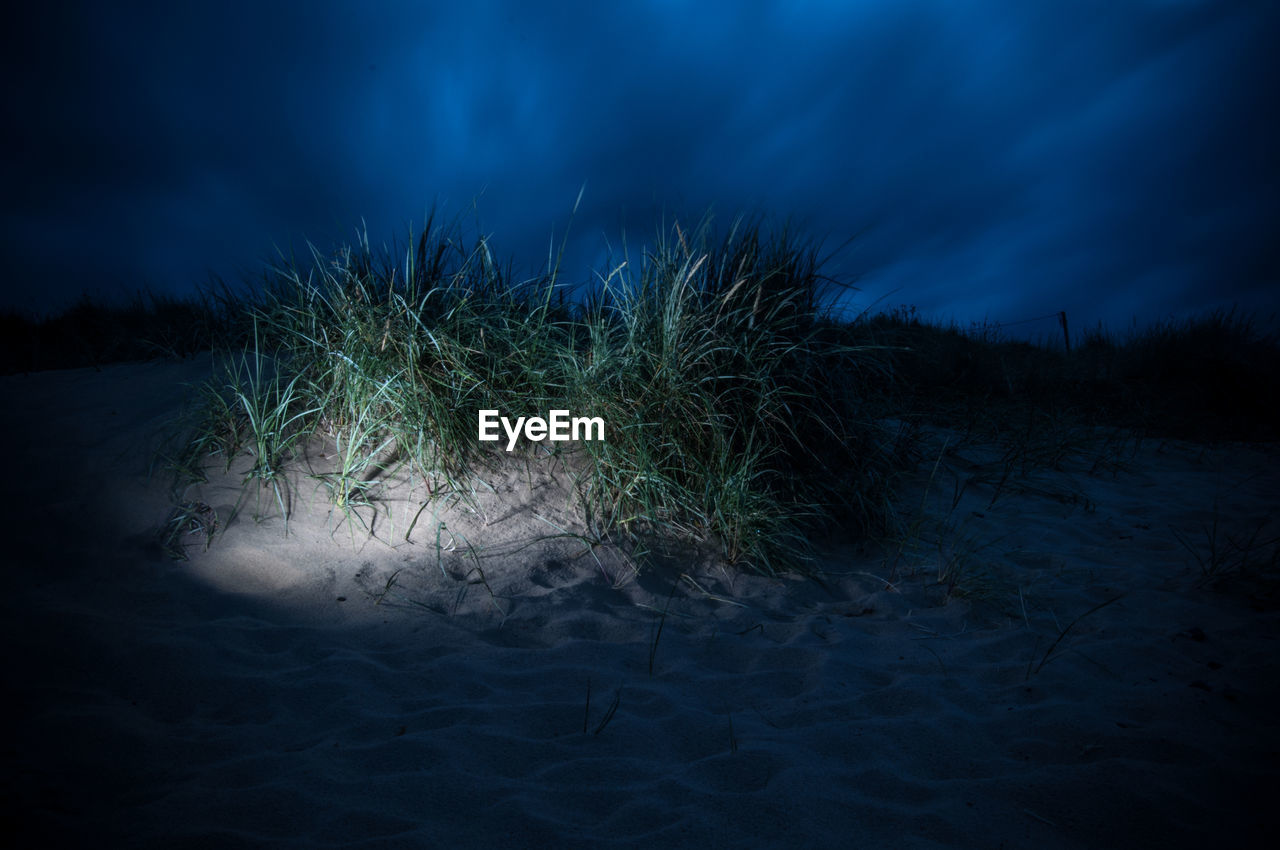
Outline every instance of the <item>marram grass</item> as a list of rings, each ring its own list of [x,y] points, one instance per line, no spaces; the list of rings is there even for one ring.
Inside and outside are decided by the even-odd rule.
[[[243,304],[250,332],[229,355],[236,367],[221,387],[207,387],[204,425],[195,431],[187,455],[212,448],[254,455],[251,475],[271,484],[284,512],[277,471],[299,439],[322,432],[337,446],[338,469],[321,477],[334,504],[346,513],[376,497],[377,473],[391,457],[442,492],[465,495],[484,468],[514,459],[477,439],[477,411],[494,410],[513,417],[563,408],[605,421],[606,438],[573,444],[584,457],[577,509],[597,539],[655,533],[717,542],[726,560],[766,572],[804,564],[812,528],[825,519],[872,527],[889,481],[898,453],[867,412],[831,403],[831,389],[852,378],[855,368],[879,368],[866,356],[876,347],[832,340],[826,329],[831,284],[819,274],[815,250],[784,233],[770,238],[740,220],[718,241],[706,221],[691,233],[676,224],[638,264],[622,263],[587,296],[572,298],[554,271],[519,284],[495,260],[485,238],[466,245],[453,229],[425,229],[402,254],[375,256],[366,238],[328,258],[314,251],[309,269],[291,262],[273,271],[265,296]],[[553,444],[521,445],[523,463],[561,448]]]

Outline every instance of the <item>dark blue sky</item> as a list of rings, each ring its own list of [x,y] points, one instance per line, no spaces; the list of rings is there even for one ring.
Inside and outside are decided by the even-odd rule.
[[[478,205],[479,223],[497,251],[528,272],[544,263],[552,236],[559,242],[580,187],[587,187],[570,237],[570,279],[602,266],[606,239],[620,250],[624,229],[634,261],[662,212],[694,220],[711,204],[725,224],[739,210],[792,218],[831,248],[860,233],[828,271],[861,276],[858,305],[912,303],[940,318],[1014,320],[1066,309],[1076,328],[1104,321],[1113,327],[1236,303],[1264,314],[1279,309],[1276,46],[1280,39],[1280,3],[1182,0],[992,0],[537,2],[221,2],[204,4],[49,4],[10,21],[3,37],[9,128],[3,136],[4,305],[40,310],[64,305],[83,289],[109,297],[143,288],[181,293],[216,273],[232,280],[261,268],[279,246],[349,242],[363,216],[372,242],[389,242],[436,203],[447,218]]]

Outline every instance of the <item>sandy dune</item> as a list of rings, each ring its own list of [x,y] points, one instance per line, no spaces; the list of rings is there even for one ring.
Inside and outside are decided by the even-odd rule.
[[[164,558],[154,536],[172,506],[164,477],[147,478],[147,462],[164,427],[207,362],[118,366],[1,379],[8,483],[3,629],[8,703],[18,708],[4,752],[6,826],[50,846],[59,835],[98,847],[486,847],[711,846],[1056,848],[1262,846],[1280,773],[1280,618],[1276,583],[1231,576],[1208,583],[1175,531],[1208,557],[1207,523],[1237,542],[1280,534],[1280,451],[1274,446],[1206,446],[1150,441],[1113,456],[1124,468],[1089,457],[1002,483],[994,457],[973,445],[922,462],[919,482],[902,495],[904,517],[927,505],[918,541],[900,552],[836,541],[824,547],[824,582],[742,576],[697,557],[659,553],[639,576],[624,552],[535,537],[578,529],[567,506],[568,471],[546,465],[494,475],[477,511],[423,505],[408,481],[388,492],[372,538],[331,510],[313,480],[295,479],[288,536],[270,497],[248,501],[235,516],[237,469],[185,494],[211,506],[223,526],[207,551],[192,534],[185,563]],[[961,597],[936,584],[941,569],[962,565]],[[1249,556],[1254,565],[1274,557],[1274,545]]]

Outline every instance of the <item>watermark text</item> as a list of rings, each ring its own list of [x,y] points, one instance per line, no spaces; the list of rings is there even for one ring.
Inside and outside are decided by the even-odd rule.
[[[527,441],[536,442],[548,439],[552,441],[604,440],[604,420],[600,417],[571,417],[568,410],[556,409],[548,411],[548,418],[536,417],[518,417],[513,424],[510,419],[499,415],[499,411],[494,409],[481,409],[479,413],[478,437],[480,441],[496,441],[501,440],[500,427],[507,437],[506,451],[513,451],[519,437],[522,433]]]

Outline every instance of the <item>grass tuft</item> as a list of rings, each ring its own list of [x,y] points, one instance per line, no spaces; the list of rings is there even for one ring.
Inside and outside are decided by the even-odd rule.
[[[243,303],[246,341],[222,385],[205,387],[204,418],[180,456],[189,470],[194,455],[249,453],[255,459],[247,478],[268,484],[286,521],[288,508],[279,467],[301,443],[316,438],[331,441],[337,468],[318,474],[335,506],[351,521],[376,501],[378,486],[391,468],[404,469],[430,483],[429,491],[466,498],[477,476],[509,458],[477,440],[477,411],[490,408],[512,418],[561,408],[606,422],[607,438],[576,443],[578,508],[594,540],[626,538],[636,545],[646,533],[717,543],[725,560],[767,573],[806,565],[812,528],[837,517],[864,527],[874,525],[897,459],[880,427],[857,405],[832,402],[863,366],[867,346],[834,340],[827,311],[838,288],[819,274],[816,249],[786,232],[767,236],[758,224],[736,220],[721,237],[706,219],[691,233],[674,223],[632,273],[626,260],[591,292],[572,297],[555,272],[518,283],[495,261],[487,238],[464,241],[455,226],[436,228],[432,222],[401,251],[372,252],[366,233],[330,257],[312,249],[308,267],[290,261],[273,270],[261,297]],[[557,453],[520,447],[524,463]],[[848,481],[827,474],[834,467],[852,471]]]

